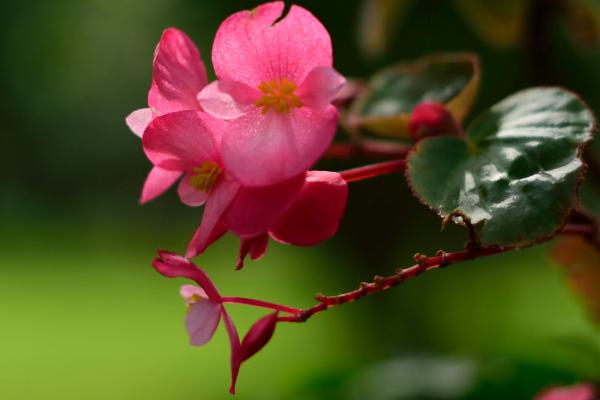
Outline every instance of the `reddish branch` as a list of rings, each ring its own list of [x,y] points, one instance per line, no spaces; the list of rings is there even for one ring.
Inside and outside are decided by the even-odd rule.
[[[379,158],[404,158],[412,148],[412,145],[407,145],[388,140],[374,139],[361,139],[356,142],[343,142],[333,143],[328,150],[326,154],[327,157],[337,159],[349,159],[360,156]]]
[[[383,291],[393,287],[417,276],[426,271],[473,259],[487,256],[511,250],[514,248],[488,247],[490,248],[471,249],[450,253],[439,251],[434,257],[428,257],[418,253],[414,256],[416,264],[407,268],[399,269],[393,274],[389,276],[375,276],[372,282],[364,282],[355,290],[335,296],[327,296],[320,294],[316,295],[317,304],[298,313],[292,313],[292,315],[279,317],[277,321],[288,322],[303,322],[312,316],[318,313],[333,307],[354,301],[362,297]]]
[[[405,164],[405,160],[393,160],[390,161],[367,165],[339,172],[345,181],[349,183],[372,178],[381,175],[397,172],[404,170]]]

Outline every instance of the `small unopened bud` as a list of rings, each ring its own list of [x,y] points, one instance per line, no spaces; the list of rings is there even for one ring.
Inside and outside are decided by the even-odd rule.
[[[462,128],[445,106],[434,102],[423,102],[416,106],[411,115],[409,123],[409,132],[413,140],[417,141],[429,136],[452,135],[462,135]]]

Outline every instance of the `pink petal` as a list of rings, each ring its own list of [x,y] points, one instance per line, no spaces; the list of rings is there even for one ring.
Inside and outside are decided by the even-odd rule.
[[[576,385],[561,387],[556,387],[548,389],[544,391],[534,398],[537,400],[592,400],[596,399],[596,389],[591,383],[581,383]]]
[[[144,204],[154,199],[163,193],[172,186],[181,175],[181,172],[177,171],[166,170],[159,167],[153,167],[150,171],[145,181],[139,203]]]
[[[203,270],[198,267],[186,258],[172,252],[162,250],[158,250],[158,257],[153,260],[152,265],[161,275],[171,278],[182,277],[195,281],[206,293],[209,298],[216,301],[220,301],[220,296],[216,288],[210,279]]]
[[[333,172],[321,171],[308,171],[305,185],[296,202],[270,231],[273,238],[281,242],[302,246],[309,246],[314,245],[332,237],[336,232],[345,208],[348,192],[348,187],[341,175]]]
[[[206,202],[204,211],[200,225],[189,244],[186,251],[186,257],[191,258],[196,256],[201,253],[213,242],[226,233],[227,229],[225,225],[221,222],[222,216],[235,197],[241,186],[235,181],[224,178],[214,188]]]
[[[243,268],[245,258],[249,253],[252,260],[257,260],[261,258],[264,254],[267,248],[268,244],[268,237],[269,237],[267,233],[264,233],[257,236],[250,238],[242,238],[240,241],[240,246],[238,259],[236,267],[238,270]]]
[[[322,110],[333,101],[344,86],[346,81],[344,77],[338,73],[335,69],[325,66],[321,66],[313,69],[298,88],[297,95],[303,104],[316,110]]]
[[[146,129],[143,139],[144,151],[152,163],[165,169],[183,171],[189,171],[206,161],[220,162],[218,142],[225,123],[200,111],[180,111],[155,118]]]
[[[228,124],[227,133],[222,140],[222,157],[227,170],[246,186],[266,186],[275,184],[291,178],[305,171],[318,160],[329,146],[335,134],[338,114],[334,106],[329,106],[320,113],[307,107],[297,108],[286,114],[270,113],[264,116],[260,110],[256,109],[233,121]]]
[[[178,189],[178,194],[182,202],[187,205],[193,207],[200,206],[205,203],[208,196],[208,193],[200,191],[196,189],[190,185],[190,180],[191,174],[186,174],[180,182]]]
[[[259,319],[249,330],[242,341],[240,349],[240,358],[242,362],[250,358],[264,347],[270,340],[274,332],[276,326],[278,313],[276,312]]]
[[[239,117],[251,109],[255,108],[255,103],[261,95],[260,91],[241,83],[233,81],[224,81],[220,80],[211,83],[202,90],[198,96],[198,100],[204,111],[220,119],[234,119]]]
[[[144,108],[136,110],[129,114],[126,118],[126,124],[134,134],[141,138],[143,135],[145,129],[152,120],[153,116],[151,108]]]
[[[198,296],[202,298],[207,299],[208,297],[205,291],[201,288],[195,285],[186,284],[180,287],[180,294],[183,298],[187,305],[195,301],[193,298],[194,295]]]
[[[312,69],[319,66],[332,66],[332,48],[330,36],[324,26],[308,11],[294,4],[287,15],[277,22],[282,15],[284,4],[278,1],[264,4],[251,11],[241,11],[230,16],[222,23],[217,32],[213,46],[212,57],[216,74],[219,79],[237,81],[252,87],[258,87],[262,81],[285,78],[297,84],[301,83]]]
[[[195,46],[186,34],[176,28],[170,28],[165,30],[155,51],[152,76],[152,85],[148,95],[148,103],[159,115],[182,110],[196,110],[200,108],[195,97],[207,83],[205,67]]]
[[[230,340],[231,354],[231,385],[229,390],[231,394],[235,394],[235,387],[237,380],[241,363],[240,353],[240,343],[239,338],[236,327],[224,307],[222,307],[222,312],[223,318],[228,335]]]
[[[221,317],[221,304],[212,300],[207,299],[193,302],[186,316],[185,321],[186,329],[187,329],[191,345],[196,346],[201,346],[208,342],[213,337]]]
[[[305,178],[304,173],[276,185],[263,187],[242,187],[239,191],[227,210],[223,215],[223,222],[231,231],[240,236],[245,237],[252,237],[265,232],[274,225],[285,212],[294,202],[303,186]]]

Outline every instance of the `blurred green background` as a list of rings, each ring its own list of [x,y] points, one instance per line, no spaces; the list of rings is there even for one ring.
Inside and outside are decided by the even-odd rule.
[[[183,326],[184,307],[177,293],[181,282],[161,278],[150,266],[156,247],[182,251],[199,220],[200,210],[183,207],[173,191],[143,208],[136,203],[148,166],[137,138],[127,130],[123,118],[131,111],[145,106],[154,48],[164,28],[175,25],[189,34],[198,46],[210,71],[210,44],[220,21],[232,13],[259,3],[225,0],[214,2],[195,0],[41,0],[3,2],[0,18],[0,133],[3,163],[0,202],[0,399],[227,399],[229,347],[221,327],[213,341],[203,348],[190,348]],[[396,289],[319,315],[304,325],[280,325],[270,345],[243,366],[238,385],[238,399],[528,399],[548,384],[568,384],[584,379],[600,380],[600,336],[548,255],[549,244],[427,274]],[[492,10],[505,26],[513,17],[518,33],[501,40],[490,40],[473,21],[482,6],[494,7],[494,2],[425,0],[405,2],[319,1],[297,1],[312,11],[327,26],[333,39],[336,68],[348,77],[367,77],[388,63],[439,51],[474,51],[482,57],[482,85],[473,115],[516,90],[536,84],[561,84],[581,94],[596,112],[600,111],[600,53],[595,42],[582,42],[561,16],[566,10],[547,10],[538,3],[521,19],[510,10]],[[334,293],[354,288],[359,281],[410,263],[413,253],[460,248],[465,233],[453,226],[440,234],[440,220],[411,196],[401,175],[352,185],[348,209],[337,237],[313,249],[301,249],[272,244],[264,260],[248,264],[243,272],[233,271],[237,242],[233,237],[220,242],[198,260],[225,294],[256,297],[302,307],[312,305],[314,292]],[[242,332],[261,314],[254,310],[229,307]],[[359,161],[322,164],[334,170],[356,165]],[[374,4],[390,8],[382,18],[372,17]]]

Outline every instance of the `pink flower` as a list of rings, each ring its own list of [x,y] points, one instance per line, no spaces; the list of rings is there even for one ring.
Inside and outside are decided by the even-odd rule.
[[[230,340],[231,354],[231,383],[230,392],[235,394],[235,387],[241,363],[250,358],[265,346],[273,335],[277,321],[277,312],[269,314],[255,322],[240,343],[238,332],[223,304],[224,300],[206,273],[188,260],[174,253],[159,250],[159,255],[153,262],[153,267],[162,275],[170,278],[181,277],[193,280],[199,285],[182,285],[180,292],[187,306],[187,312],[185,323],[191,345],[201,346],[207,343],[213,336],[222,318]]]
[[[267,186],[285,181],[306,171],[323,153],[332,141],[337,125],[337,109],[330,104],[346,80],[332,68],[332,47],[328,32],[310,12],[299,6],[292,6],[288,14],[282,18],[284,2],[270,2],[262,5],[251,11],[241,11],[230,16],[219,27],[213,46],[212,57],[218,81],[212,83],[202,90],[198,99],[204,110],[219,118],[232,120],[222,142],[222,161],[231,174],[245,186]]]
[[[589,383],[580,383],[571,386],[555,387],[545,390],[534,398],[537,400],[595,400],[597,392],[595,386]]]
[[[238,270],[243,267],[244,258],[249,254],[252,260],[260,258],[263,254],[267,247],[269,237],[281,243],[299,246],[312,246],[330,238],[335,234],[344,211],[348,193],[347,183],[339,173],[323,171],[309,171],[306,175],[306,179],[301,191],[292,205],[276,223],[265,232],[251,238],[242,238],[237,266]]]
[[[164,31],[155,51],[152,70],[152,83],[148,95],[148,108],[139,109],[133,112],[126,118],[126,122],[129,127],[137,136],[142,137],[146,128],[153,118],[173,112],[184,110],[200,110],[197,98],[198,93],[206,86],[207,82],[205,67],[195,46],[186,34],[175,28],[169,28]],[[154,167],[149,174],[143,188],[140,202],[145,203],[157,197],[169,188],[181,176],[181,172]]]

